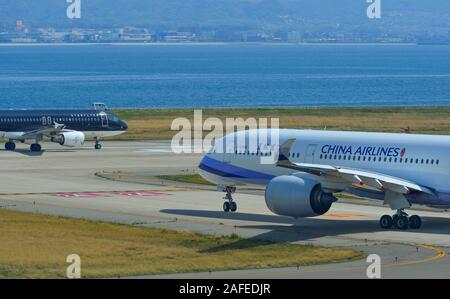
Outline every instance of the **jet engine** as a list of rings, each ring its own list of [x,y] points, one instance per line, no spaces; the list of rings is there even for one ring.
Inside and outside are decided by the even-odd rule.
[[[323,191],[319,182],[308,179],[304,179],[293,175],[277,177],[271,180],[267,186],[265,194],[265,200],[268,208],[275,214],[297,218],[308,217],[313,217],[322,215],[329,211],[333,202],[338,201],[331,193],[327,193]]]
[[[51,138],[51,141],[55,143],[59,143],[61,146],[72,147],[80,146],[84,144],[85,138],[85,134],[81,132],[74,131],[72,132],[66,132],[59,134],[56,136]]]

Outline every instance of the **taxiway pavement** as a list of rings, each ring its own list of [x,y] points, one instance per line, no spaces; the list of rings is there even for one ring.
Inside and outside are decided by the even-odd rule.
[[[319,218],[297,220],[272,214],[266,207],[263,196],[257,191],[237,193],[235,198],[239,206],[238,213],[225,213],[221,211],[223,195],[208,187],[201,187],[164,181],[155,176],[166,174],[194,173],[201,157],[197,155],[175,155],[171,153],[168,142],[104,142],[104,149],[100,151],[88,148],[65,149],[53,144],[45,144],[45,151],[37,156],[18,146],[18,152],[0,151],[1,173],[0,207],[18,210],[152,227],[156,227],[220,235],[236,234],[248,238],[261,238],[279,241],[328,246],[347,246],[373,254],[379,254],[382,260],[382,276],[386,278],[450,278],[450,259],[447,253],[450,249],[450,213],[443,211],[416,211],[423,219],[423,228],[419,230],[399,231],[395,230],[383,231],[378,227],[378,219],[383,214],[391,214],[390,210],[379,205],[366,205],[348,202],[334,204],[330,212]],[[349,263],[293,268],[179,274],[164,276],[145,276],[141,278],[366,278],[367,261],[363,260]]]

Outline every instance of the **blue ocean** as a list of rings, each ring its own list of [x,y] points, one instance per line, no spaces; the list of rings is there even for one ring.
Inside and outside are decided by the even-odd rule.
[[[92,102],[104,102],[115,108],[151,108],[252,107],[314,106],[388,106],[450,105],[450,46],[375,45],[229,45],[134,45],[8,46],[0,46],[0,108],[10,108],[89,107]]]

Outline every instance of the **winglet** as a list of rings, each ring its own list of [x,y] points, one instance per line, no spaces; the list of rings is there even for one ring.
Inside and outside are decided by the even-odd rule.
[[[279,157],[278,161],[288,161],[289,159],[291,149],[296,140],[297,139],[288,139],[288,140],[281,145],[280,144],[279,153]]]

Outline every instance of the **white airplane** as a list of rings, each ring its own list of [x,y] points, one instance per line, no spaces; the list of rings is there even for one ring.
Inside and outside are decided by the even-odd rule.
[[[279,130],[279,147],[274,148],[270,139],[264,144],[258,144],[256,151],[249,150],[249,139],[259,137],[262,130],[251,130],[238,132],[227,136],[218,142],[208,154],[204,156],[199,166],[200,174],[206,179],[218,185],[225,194],[224,212],[236,212],[237,205],[232,196],[237,187],[245,185],[265,185],[265,200],[268,207],[273,213],[296,218],[320,216],[327,213],[337,198],[332,194],[346,192],[370,199],[381,200],[395,212],[395,216],[385,215],[380,218],[380,226],[384,229],[397,228],[402,230],[420,228],[422,223],[421,218],[415,215],[410,217],[404,212],[414,204],[440,208],[448,208],[450,204],[450,136],[442,136],[407,134],[298,130]],[[261,158],[272,154],[278,155],[278,161],[271,164],[261,164]],[[232,141],[235,145],[233,153],[225,153],[219,148]],[[245,145],[239,146],[238,139],[245,140]],[[267,137],[271,134],[270,129],[266,131]]]

